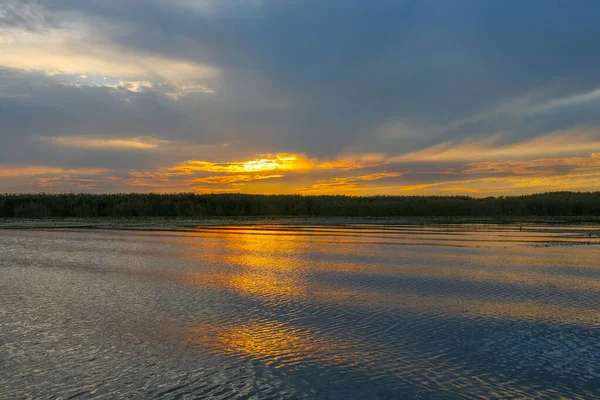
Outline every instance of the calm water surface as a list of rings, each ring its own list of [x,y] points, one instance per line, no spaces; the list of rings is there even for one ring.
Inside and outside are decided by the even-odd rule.
[[[0,230],[0,399],[89,398],[159,398],[274,399],[282,398],[367,399],[554,398],[587,399],[600,398],[600,227],[532,226],[459,225],[453,226],[354,225],[330,227],[268,225],[248,227],[218,227],[170,232]]]

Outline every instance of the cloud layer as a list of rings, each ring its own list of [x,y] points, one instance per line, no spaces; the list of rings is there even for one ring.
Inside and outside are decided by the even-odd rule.
[[[287,193],[410,194],[468,194],[480,196],[558,190],[599,190],[600,118],[600,55],[596,43],[600,28],[595,19],[600,7],[595,1],[563,2],[481,1],[377,0],[290,1],[262,0],[147,0],[125,3],[114,0],[4,0],[0,6],[0,192],[57,191],[172,191]]]

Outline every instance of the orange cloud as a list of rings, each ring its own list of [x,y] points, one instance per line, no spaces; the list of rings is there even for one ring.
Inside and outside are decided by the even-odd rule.
[[[74,177],[70,175],[62,175],[54,177],[45,177],[37,179],[37,185],[41,187],[48,188],[59,185],[65,185],[77,187],[79,189],[87,190],[91,190],[96,189],[96,179],[90,179],[86,178]]]
[[[117,176],[109,176],[108,180],[118,184],[122,184],[128,187],[144,187],[160,189],[164,190],[169,189],[174,190],[178,189],[184,191],[190,186],[184,181],[178,180],[178,175],[165,169],[160,169],[155,171],[137,171],[133,170],[129,171],[127,177]]]
[[[377,180],[385,178],[396,177],[402,176],[403,174],[399,172],[380,172],[382,173],[377,173],[355,177],[356,180],[370,181]]]
[[[553,190],[591,190],[600,188],[600,174],[596,173],[576,173],[572,174],[567,174],[536,177],[514,177],[492,178],[485,178],[475,181],[483,183],[500,183],[503,189],[530,189]]]
[[[390,160],[396,162],[419,161],[462,161],[514,159],[532,157],[538,157],[542,155],[553,156],[586,152],[587,153],[600,150],[600,140],[596,139],[597,132],[581,130],[577,131],[566,131],[540,137],[518,143],[501,144],[501,135],[482,140],[467,140],[460,142],[445,142],[425,149],[394,157]]]
[[[200,194],[221,193],[236,193],[240,191],[236,188],[218,188],[218,190],[213,187],[209,187],[193,186],[190,190],[193,192]]]
[[[574,170],[580,170],[600,168],[600,157],[593,153],[590,157],[545,158],[528,161],[492,161],[469,163],[463,172],[471,174],[478,173],[499,173],[522,174],[532,174],[551,173],[555,172],[557,167],[573,167]]]
[[[590,173],[574,173],[556,174],[545,176],[510,176],[488,177],[475,179],[461,180],[443,181],[425,184],[416,184],[401,186],[397,190],[402,191],[419,191],[419,194],[439,194],[450,191],[458,191],[490,195],[505,194],[515,194],[557,190],[600,190],[600,174],[595,172]]]
[[[191,179],[195,183],[218,184],[230,184],[242,182],[247,182],[255,180],[260,180],[278,178],[284,177],[284,175],[220,175],[216,176],[211,176]]]
[[[162,145],[168,144],[170,142],[150,137],[139,137],[122,139],[118,138],[110,139],[90,137],[44,137],[41,139],[49,141],[55,144],[67,147],[90,149],[139,149],[141,150],[154,149]]]
[[[32,176],[55,175],[61,174],[64,175],[72,175],[76,174],[81,175],[95,175],[108,172],[110,170],[104,169],[92,169],[88,168],[72,169],[74,168],[68,169],[57,167],[45,166],[41,166],[6,167],[0,168],[0,177],[23,177]]]
[[[270,171],[289,171],[304,172],[317,169],[326,170],[342,170],[342,171],[366,168],[387,164],[387,156],[383,154],[372,154],[344,156],[337,159],[320,161],[316,159],[311,159],[303,154],[294,154],[282,153],[274,155],[265,155],[257,158],[244,161],[235,161],[219,163],[200,160],[189,160],[185,163],[172,167],[171,170],[179,173],[190,174],[197,172],[245,173],[250,173]]]
[[[445,188],[441,188],[441,191],[448,192],[461,192],[472,193],[476,193],[480,192],[476,189],[467,187],[449,187]]]
[[[413,191],[425,189],[428,189],[432,187],[437,186],[444,184],[445,183],[436,183],[434,184],[424,184],[408,185],[402,186],[397,190],[404,191]]]
[[[441,171],[431,170],[423,172],[402,173],[397,171],[368,173],[350,176],[336,176],[323,178],[323,174],[334,174],[371,165],[391,164],[389,160],[394,159],[381,155],[358,155],[331,160],[321,161],[298,154],[282,154],[268,155],[246,160],[219,163],[200,160],[192,160],[182,164],[150,172],[132,171],[124,182],[128,185],[156,188],[162,191],[189,190],[204,192],[286,193],[295,192],[310,194],[399,194],[405,192],[420,194],[466,193],[484,195],[502,193],[514,194],[550,190],[590,190],[599,187],[600,174],[594,172],[600,169],[600,158],[597,153],[587,157],[540,158],[527,161],[491,161],[469,162],[462,166],[454,164],[451,174],[443,165]],[[372,181],[405,176],[405,182],[395,181],[384,186],[371,184]],[[445,180],[450,175],[484,175],[470,179]],[[426,175],[440,179],[433,182],[419,182],[419,178]],[[268,182],[277,178],[276,184]],[[399,169],[403,163],[396,163]],[[207,173],[213,173],[208,176],[201,176]]]
[[[306,187],[302,187],[297,190],[301,192],[312,193],[318,192],[319,193],[330,193],[335,191],[336,194],[351,191],[358,191],[372,189],[372,188],[358,186],[360,182],[380,180],[381,179],[402,176],[402,173],[396,172],[384,172],[378,173],[358,176],[342,177],[336,177],[317,181],[313,184]]]
[[[244,161],[240,161],[217,163],[199,160],[190,160],[183,164],[170,168],[171,171],[184,174],[191,174],[195,172],[212,172],[235,173],[251,173],[267,171],[284,171],[288,170],[297,171],[307,170],[313,168],[313,163],[304,156],[296,154],[278,154],[274,156],[267,155],[263,157]]]
[[[324,161],[318,164],[318,168],[323,169],[331,169],[348,170],[359,169],[383,165],[388,163],[386,154],[372,153],[370,154],[345,156],[335,160],[328,161]]]
[[[92,191],[97,189],[96,185],[97,181],[102,180],[105,174],[111,171],[106,169],[84,168],[66,168],[38,165],[32,166],[18,166],[0,167],[0,179],[5,180],[6,183],[14,188],[6,191],[11,191],[15,190],[19,192],[35,187],[42,188],[46,191],[50,189],[57,189],[68,191],[75,189],[80,190],[88,190]]]
[[[96,183],[103,190],[149,190],[161,192],[194,191],[202,193],[221,192],[335,194],[420,194],[436,195],[454,193],[466,193],[480,195],[515,194],[554,190],[600,190],[600,152],[588,156],[535,158],[531,160],[490,160],[429,164],[430,167],[407,171],[398,157],[391,157],[381,154],[352,155],[326,160],[310,158],[303,154],[280,153],[224,162],[215,162],[203,160],[191,160],[174,166],[145,171],[111,171],[100,169],[67,169],[43,166],[23,166],[0,169],[0,177],[37,176],[37,187],[66,187],[70,185],[84,189],[97,190]],[[86,137],[78,145],[104,145],[114,139],[95,139],[90,143]],[[131,146],[153,144],[152,138],[133,138]],[[169,151],[180,146],[174,142],[165,145],[160,151]],[[376,167],[383,165],[396,170],[381,172],[376,172]],[[345,176],[347,171],[365,169],[364,173]],[[94,175],[93,183],[86,175]],[[122,143],[108,143],[117,147]]]

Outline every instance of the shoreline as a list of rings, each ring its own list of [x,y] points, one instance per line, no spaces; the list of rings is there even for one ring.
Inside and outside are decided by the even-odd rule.
[[[430,217],[273,217],[216,217],[212,218],[158,217],[107,217],[71,218],[0,218],[0,229],[81,229],[104,230],[136,230],[159,231],[182,230],[205,227],[274,225],[287,226],[335,226],[368,224],[379,225],[515,225],[600,225],[600,217],[595,216],[529,217],[435,217]]]

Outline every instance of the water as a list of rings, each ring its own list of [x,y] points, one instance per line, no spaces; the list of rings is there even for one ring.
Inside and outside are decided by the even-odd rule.
[[[600,227],[463,225],[451,226],[356,225],[331,227],[266,226],[218,227],[169,232],[58,230],[48,231],[0,230],[0,398],[187,398],[246,399],[314,398],[351,399],[557,398],[584,399],[600,398]]]

